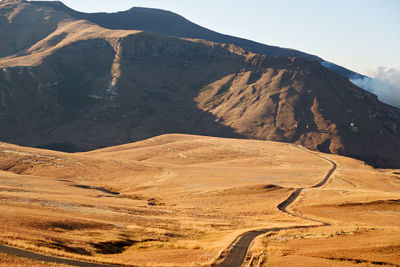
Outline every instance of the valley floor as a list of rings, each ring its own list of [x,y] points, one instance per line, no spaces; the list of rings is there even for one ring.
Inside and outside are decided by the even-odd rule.
[[[315,226],[319,220],[330,225],[270,232],[260,235],[251,243],[244,266],[370,266],[378,265],[400,266],[400,170],[376,170],[354,159],[320,153],[314,154],[302,148],[282,143],[182,135],[163,135],[145,141],[88,152],[71,154],[22,147],[0,143],[0,239],[3,244],[52,255],[102,263],[144,266],[208,266],[222,261],[232,243],[242,234],[251,230],[270,228],[291,228],[295,226]],[[290,196],[296,188],[305,188],[287,209],[298,217],[281,211],[276,207]],[[333,166],[318,154],[337,163],[337,168],[325,185],[317,188],[311,187],[319,183]],[[9,261],[15,261],[17,266],[22,259],[0,253],[0,266],[7,266]],[[42,266],[38,261],[35,266]]]

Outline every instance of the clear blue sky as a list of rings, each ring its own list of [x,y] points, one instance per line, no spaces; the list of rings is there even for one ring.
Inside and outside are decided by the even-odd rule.
[[[379,66],[400,67],[400,0],[254,0],[245,1],[225,0],[201,0],[196,1],[180,0],[114,0],[110,1],[94,0],[63,0],[65,4],[74,9],[86,12],[96,12],[101,11],[112,12],[124,10],[134,6],[160,8],[175,12],[200,25],[218,32],[245,38],[271,45],[292,48],[316,55],[333,62],[364,74],[374,70]]]

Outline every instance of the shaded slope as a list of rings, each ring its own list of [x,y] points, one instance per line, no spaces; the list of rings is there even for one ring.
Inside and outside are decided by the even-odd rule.
[[[400,146],[399,131],[399,110],[378,101],[376,96],[353,85],[342,77],[323,68],[317,63],[311,63],[301,59],[270,59],[259,57],[255,57],[252,65],[261,67],[240,72],[212,84],[202,91],[196,99],[200,108],[216,116],[218,121],[235,129],[244,136],[254,138],[299,143],[316,150],[347,155],[362,159],[377,166],[397,164],[397,160],[388,160],[395,157],[396,152],[391,148]]]
[[[49,53],[37,60],[38,54],[34,53],[29,57],[25,57],[21,62],[36,61],[41,63],[35,66],[19,66],[20,59],[14,59],[17,66],[4,69],[1,74],[0,81],[2,91],[1,124],[14,126],[10,128],[4,126],[0,129],[3,140],[25,145],[46,147],[70,151],[83,150],[138,140],[168,132],[193,133],[222,136],[239,136],[227,127],[219,125],[212,117],[199,110],[193,100],[200,88],[214,80],[236,71],[241,67],[243,58],[220,46],[215,48],[204,44],[144,33],[117,37],[112,39],[95,36],[91,39],[76,40]],[[33,100],[27,103],[24,99]]]

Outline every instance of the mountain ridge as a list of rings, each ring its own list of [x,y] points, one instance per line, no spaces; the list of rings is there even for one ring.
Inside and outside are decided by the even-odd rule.
[[[182,16],[173,12],[160,9],[139,7],[133,7],[126,11],[121,11],[113,13],[99,12],[101,13],[86,13],[75,11],[59,1],[31,1],[37,4],[58,8],[60,8],[65,12],[75,18],[91,21],[105,28],[116,29],[139,29],[165,35],[169,35],[186,38],[204,39],[220,43],[227,43],[234,44],[254,53],[265,54],[272,56],[293,57],[301,56],[313,61],[317,61],[321,63],[327,62],[317,56],[305,53],[294,49],[268,45],[254,41],[246,39],[223,34],[213,31],[193,23]],[[365,76],[333,63],[323,66],[347,78],[361,78]],[[174,18],[173,23],[171,28],[171,18]],[[143,22],[150,19],[150,22]]]
[[[160,9],[140,7],[133,7],[125,11],[109,13],[105,12],[87,13],[77,11],[70,8],[60,1],[37,1],[15,0],[9,0],[9,2],[13,2],[28,3],[36,5],[49,7],[57,11],[63,12],[74,18],[87,20],[106,28],[112,29],[139,30],[148,31],[163,35],[169,35],[178,37],[211,40],[213,42],[234,44],[254,53],[265,54],[272,56],[294,57],[299,56],[307,58],[310,60],[319,62],[325,67],[347,78],[363,78],[365,76],[333,63],[325,61],[317,56],[305,53],[294,49],[268,45],[261,43],[245,39],[218,33],[191,22],[182,16],[170,11]],[[171,24],[171,18],[173,18],[173,22]],[[151,22],[143,22],[149,20]]]
[[[21,43],[21,53],[0,59],[3,68],[0,72],[0,124],[12,127],[0,127],[0,136],[2,141],[24,145],[49,148],[66,151],[82,151],[141,140],[165,133],[182,133],[281,141],[301,144],[315,150],[353,156],[379,167],[391,167],[400,165],[397,152],[400,148],[400,111],[378,101],[376,96],[352,84],[342,75],[337,74],[322,66],[320,62],[301,57],[278,57],[254,53],[236,45],[218,43],[207,40],[169,36],[146,31],[110,30],[89,21],[75,18],[58,10],[20,1],[0,5],[0,31],[7,33],[7,27],[15,32],[23,28],[31,37],[29,45]],[[28,23],[36,25],[48,33],[45,37],[25,25],[29,17],[36,18]],[[11,34],[8,40],[12,45],[15,35]],[[11,21],[7,19],[10,14],[14,14]]]

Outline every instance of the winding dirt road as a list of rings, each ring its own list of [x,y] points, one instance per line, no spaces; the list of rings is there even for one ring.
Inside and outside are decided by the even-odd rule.
[[[294,202],[305,188],[297,188],[289,197],[277,206],[279,210],[292,216],[319,223],[318,225],[303,225],[287,227],[269,228],[251,231],[239,236],[236,243],[228,253],[223,261],[219,264],[212,266],[219,267],[239,267],[243,262],[246,256],[250,243],[258,236],[270,232],[274,232],[293,229],[312,228],[330,225],[328,223],[305,217],[293,213],[287,210],[287,207]],[[54,256],[50,256],[3,245],[0,245],[0,252],[36,260],[83,267],[105,267],[122,266],[120,265],[114,265],[100,264],[64,258]],[[322,181],[317,184],[308,188],[317,188],[323,186],[329,179],[337,168],[336,163],[329,159],[315,153],[293,145],[293,146],[297,148],[313,154],[329,162],[332,166],[327,174]]]
[[[249,247],[252,241],[258,236],[265,233],[270,232],[275,232],[285,230],[308,228],[312,228],[324,226],[328,226],[329,223],[302,216],[291,212],[287,210],[287,207],[293,203],[297,199],[300,194],[305,188],[296,188],[289,197],[277,206],[279,210],[292,216],[319,223],[318,225],[302,225],[289,227],[275,228],[270,228],[257,230],[248,232],[240,236],[236,241],[236,243],[228,253],[222,262],[212,266],[219,267],[237,267],[241,266],[244,261]],[[293,145],[293,146],[297,148],[313,154],[329,162],[332,166],[322,181],[317,184],[307,188],[317,188],[323,186],[330,178],[334,172],[336,170],[337,166],[335,162],[329,159],[318,154]]]

